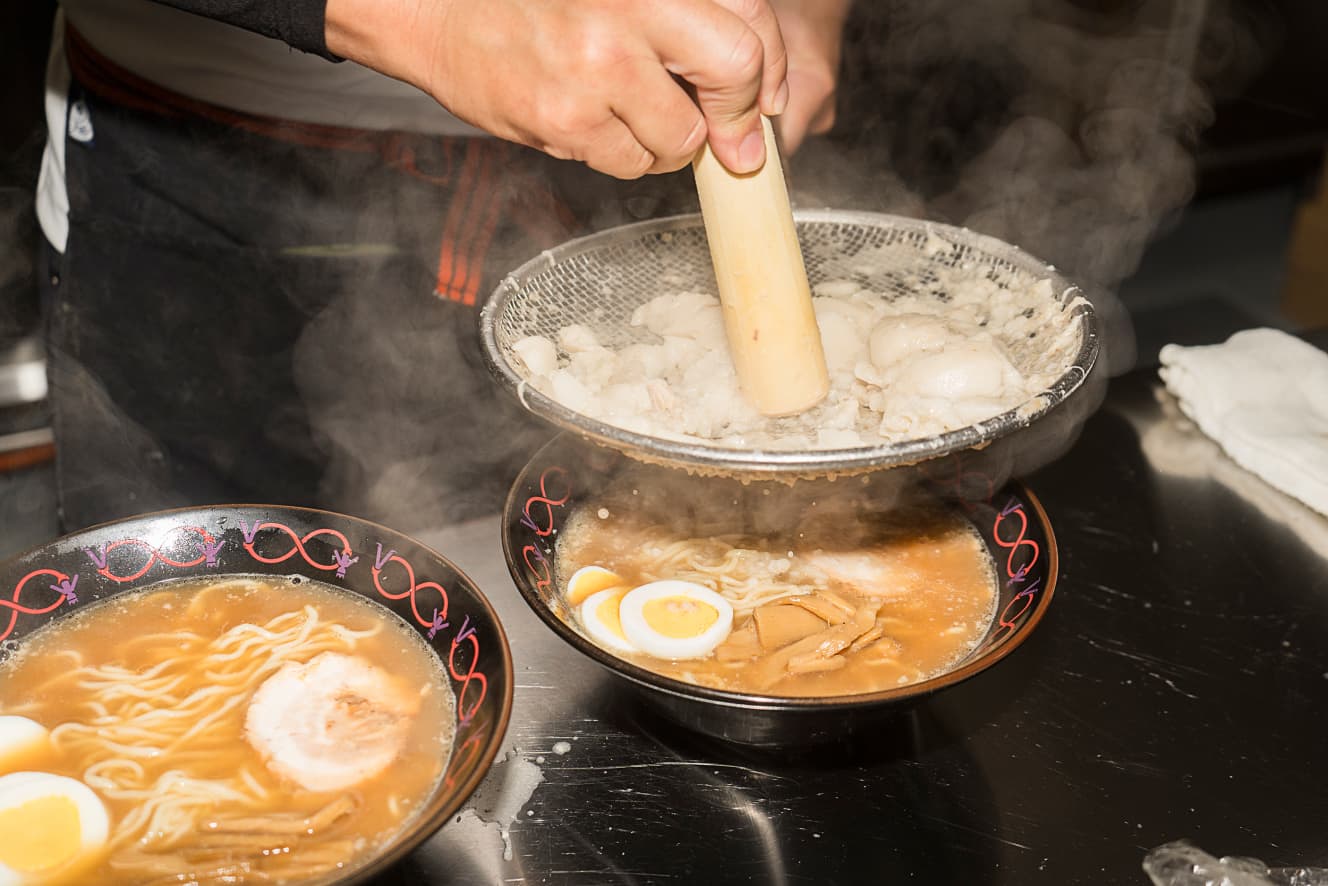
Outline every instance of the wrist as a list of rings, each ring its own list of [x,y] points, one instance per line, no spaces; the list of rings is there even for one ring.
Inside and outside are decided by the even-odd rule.
[[[426,27],[425,17],[445,17],[449,0],[327,0],[325,19],[325,38],[328,51],[387,75],[428,91],[431,84],[433,46],[428,39],[439,32],[436,23]]]

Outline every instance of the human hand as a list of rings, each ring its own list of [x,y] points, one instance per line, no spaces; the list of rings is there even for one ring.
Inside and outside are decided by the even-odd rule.
[[[424,89],[457,116],[497,136],[538,148],[558,158],[573,158],[621,179],[685,167],[707,138],[717,158],[735,172],[754,171],[765,159],[758,114],[778,114],[787,99],[785,50],[769,0],[585,0],[551,3],[543,0],[327,0],[327,49]],[[694,100],[677,78],[692,85]]]
[[[852,0],[772,0],[788,55],[787,74],[789,97],[786,109],[777,121],[784,151],[790,154],[797,150],[808,134],[822,134],[830,130],[835,120],[835,103],[843,28]]]

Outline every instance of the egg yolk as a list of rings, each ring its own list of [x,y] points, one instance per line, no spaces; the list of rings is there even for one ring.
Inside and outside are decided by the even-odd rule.
[[[623,584],[623,578],[612,571],[596,566],[586,566],[574,573],[569,580],[567,590],[567,600],[573,605],[579,605],[595,593]]]
[[[684,596],[672,596],[652,599],[642,605],[642,616],[648,625],[661,635],[673,639],[690,638],[702,634],[718,620],[719,612],[713,605]]]
[[[0,863],[14,870],[26,873],[38,873],[55,868],[73,859],[81,849],[81,828],[78,807],[74,800],[63,796],[45,796],[32,799],[0,811]]]
[[[610,595],[595,608],[595,614],[599,621],[615,635],[626,640],[621,623],[620,611],[621,595]]]

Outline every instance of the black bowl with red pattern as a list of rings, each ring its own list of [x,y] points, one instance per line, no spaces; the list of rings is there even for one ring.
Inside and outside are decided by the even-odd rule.
[[[370,857],[317,882],[342,884],[364,882],[405,856],[449,820],[476,788],[494,760],[509,724],[513,694],[512,656],[506,636],[494,610],[476,585],[445,557],[406,536],[370,522],[325,511],[281,506],[236,505],[202,507],[153,513],[101,525],[50,542],[0,564],[0,655],[10,656],[33,631],[96,606],[101,601],[165,581],[247,575],[309,578],[359,595],[382,609],[383,618],[399,618],[424,638],[439,659],[456,702],[457,721],[452,753],[441,780],[408,825]]]
[[[642,464],[613,450],[591,445],[572,435],[562,435],[541,449],[520,473],[509,494],[504,513],[504,549],[508,568],[520,593],[537,616],[564,641],[634,688],[659,713],[687,728],[710,737],[751,746],[778,747],[836,742],[875,728],[929,696],[981,674],[1018,649],[1036,627],[1050,604],[1057,576],[1058,556],[1052,528],[1040,503],[1022,483],[987,479],[979,461],[968,471],[961,460],[947,460],[945,470],[926,479],[926,490],[957,508],[977,528],[997,568],[999,590],[995,619],[975,649],[946,673],[914,684],[870,693],[817,698],[795,698],[727,691],[687,683],[646,670],[602,648],[582,633],[561,591],[567,576],[559,574],[557,536],[573,513],[626,467],[641,471]],[[879,496],[882,501],[896,501],[900,483],[919,483],[917,472],[885,471],[826,484],[826,495]],[[725,480],[670,471],[678,482],[714,484],[716,495],[751,495],[754,485]],[[776,480],[769,491],[777,495],[783,486]],[[647,470],[671,471],[654,465]]]

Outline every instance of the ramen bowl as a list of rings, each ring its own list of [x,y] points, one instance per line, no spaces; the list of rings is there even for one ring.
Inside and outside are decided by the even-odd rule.
[[[457,812],[490,768],[508,726],[513,694],[512,659],[506,636],[494,610],[473,582],[446,558],[407,537],[370,522],[324,511],[289,507],[237,505],[205,507],[155,513],[97,526],[40,546],[0,564],[0,652],[6,660],[35,632],[87,611],[87,618],[105,619],[102,602],[160,583],[168,591],[183,580],[267,577],[285,581],[263,585],[263,595],[309,580],[354,594],[387,619],[417,634],[437,659],[437,680],[447,682],[453,699],[454,742],[441,775],[399,829],[372,850],[329,873],[304,882],[328,884],[360,883],[385,870],[428,838]],[[399,779],[398,769],[388,768],[383,778]],[[61,635],[42,633],[44,643]],[[412,765],[405,757],[391,766]]]
[[[605,668],[661,714],[683,727],[716,739],[752,746],[783,747],[834,742],[877,728],[930,696],[980,675],[1017,650],[1031,634],[1050,605],[1057,573],[1057,549],[1049,522],[1038,500],[1021,483],[986,479],[977,467],[968,471],[960,461],[947,461],[950,469],[927,480],[923,489],[905,490],[900,485],[919,483],[917,473],[886,471],[849,480],[825,481],[817,496],[849,496],[884,502],[899,501],[902,492],[919,492],[958,512],[973,526],[993,564],[997,588],[993,620],[972,649],[943,672],[914,683],[858,694],[796,697],[716,689],[668,677],[638,665],[602,647],[587,636],[563,594],[567,569],[560,571],[558,539],[577,510],[625,470],[653,470],[620,453],[563,434],[540,450],[517,477],[506,503],[503,524],[504,556],[517,588],[534,613],[567,644]],[[705,484],[706,495],[739,497],[789,494],[789,485],[740,483],[670,471],[675,482]]]

